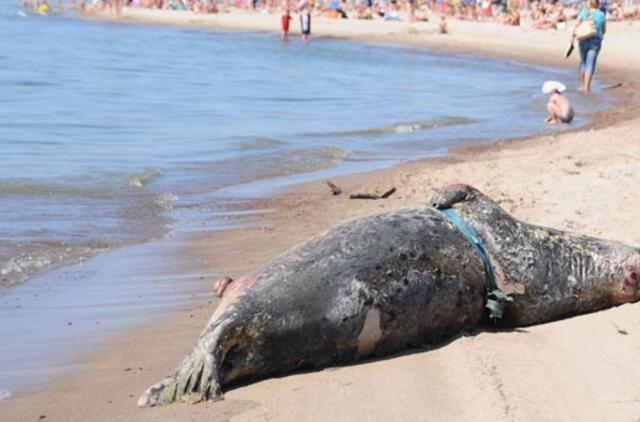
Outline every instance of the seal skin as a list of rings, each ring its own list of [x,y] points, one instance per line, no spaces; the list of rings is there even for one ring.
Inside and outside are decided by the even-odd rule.
[[[234,281],[203,331],[194,349],[182,362],[175,373],[147,390],[138,401],[138,406],[152,406],[190,398],[195,401],[222,399],[222,387],[235,382],[288,373],[300,369],[350,363],[367,356],[383,356],[408,348],[440,342],[480,324],[485,318],[486,294],[484,263],[469,242],[438,208],[453,207],[480,236],[494,268],[499,287],[514,300],[507,303],[502,325],[528,325],[637,300],[640,281],[640,252],[629,246],[530,225],[515,220],[480,192],[467,185],[454,185],[440,191],[432,201],[433,207],[401,210],[358,219],[336,227],[286,252],[259,271]]]
[[[434,208],[453,208],[478,234],[488,254],[495,271],[499,288],[514,299],[506,305],[502,324],[513,326],[531,325],[588,312],[593,312],[624,303],[638,300],[640,249],[618,243],[524,223],[513,218],[489,198],[471,186],[465,185],[452,185],[441,190],[430,202]]]

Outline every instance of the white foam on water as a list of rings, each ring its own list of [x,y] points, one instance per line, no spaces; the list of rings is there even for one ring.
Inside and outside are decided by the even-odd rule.
[[[4,389],[0,388],[0,401],[7,399],[11,395],[9,391]]]
[[[161,176],[161,172],[154,168],[147,168],[143,172],[138,174],[134,174],[128,177],[127,181],[127,185],[131,187],[140,188],[144,188],[148,184],[151,179]]]
[[[420,125],[403,124],[399,124],[395,126],[394,125],[393,130],[394,132],[399,134],[406,133],[410,133],[420,129]]]

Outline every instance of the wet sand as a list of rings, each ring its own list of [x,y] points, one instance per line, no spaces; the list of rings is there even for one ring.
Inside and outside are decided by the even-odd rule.
[[[153,409],[136,409],[137,396],[147,387],[175,369],[184,354],[190,350],[218,301],[212,299],[195,301],[155,323],[126,332],[83,360],[71,375],[0,403],[0,421],[49,420],[59,421],[202,420],[404,420],[636,420],[640,415],[640,370],[636,364],[640,347],[640,318],[637,305],[629,305],[560,321],[511,331],[492,332],[491,328],[469,333],[432,350],[414,350],[401,355],[362,364],[269,379],[226,391],[225,401],[192,405],[184,403]],[[637,57],[624,57],[635,48],[631,40],[640,38],[639,25],[611,25],[601,58],[601,76],[611,82],[623,82],[623,88],[616,90],[617,103],[613,109],[599,114],[595,122],[583,130],[518,140],[487,147],[457,150],[448,158],[423,160],[381,171],[344,177],[334,180],[346,193],[334,197],[322,182],[309,183],[289,188],[277,197],[256,201],[251,207],[275,210],[255,227],[223,231],[196,237],[180,251],[182,259],[195,261],[205,273],[220,273],[236,276],[259,266],[280,252],[318,232],[347,219],[404,206],[423,206],[436,188],[454,182],[470,183],[490,195],[517,218],[543,225],[640,245],[640,226],[637,222],[636,191],[640,181],[637,162],[640,158],[640,122],[638,84],[632,79],[640,69]],[[549,64],[561,64],[566,42],[558,33],[531,33],[490,24],[465,24],[465,36],[456,37],[456,25],[451,21],[452,34],[438,47],[483,54]],[[398,35],[384,22],[378,22],[377,41],[410,43],[415,34]],[[352,192],[383,192],[394,185],[398,192],[384,201],[354,201],[346,196]],[[497,34],[496,41],[485,42],[488,33]],[[324,24],[316,20],[316,34]]]

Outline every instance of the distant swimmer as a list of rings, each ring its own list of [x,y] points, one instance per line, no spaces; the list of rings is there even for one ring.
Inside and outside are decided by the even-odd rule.
[[[551,125],[556,124],[559,122],[567,124],[571,123],[574,117],[574,111],[568,99],[561,94],[566,90],[566,86],[560,82],[554,81],[548,81],[543,84],[542,92],[549,97],[547,108],[549,115],[545,121],[545,123]]]

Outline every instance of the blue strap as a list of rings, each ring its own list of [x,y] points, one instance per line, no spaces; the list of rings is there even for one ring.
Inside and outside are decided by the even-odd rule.
[[[494,270],[487,253],[479,237],[473,228],[467,224],[453,208],[447,208],[441,210],[445,215],[460,231],[478,253],[484,265],[485,273],[485,280],[488,296],[486,307],[491,310],[491,318],[501,318],[503,313],[504,307],[503,302],[509,302],[513,299],[501,292],[497,284]]]

